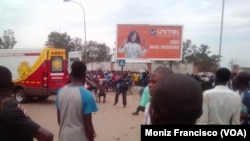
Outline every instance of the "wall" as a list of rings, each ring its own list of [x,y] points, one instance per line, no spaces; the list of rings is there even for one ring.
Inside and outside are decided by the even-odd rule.
[[[170,68],[169,64],[160,64],[154,63],[150,64],[146,63],[126,63],[124,67],[123,68],[124,71],[130,70],[131,71],[136,71],[145,70],[152,71],[156,69],[157,67],[161,66],[168,67]],[[99,63],[91,63],[87,64],[87,70],[100,70],[98,69],[105,70],[122,70],[122,68],[117,64],[119,63],[113,62],[114,63],[108,62],[103,62]],[[196,73],[193,71],[195,70],[192,63],[187,64],[179,63],[174,62],[172,66],[172,70],[176,73],[179,73],[185,74],[187,73],[192,74]]]

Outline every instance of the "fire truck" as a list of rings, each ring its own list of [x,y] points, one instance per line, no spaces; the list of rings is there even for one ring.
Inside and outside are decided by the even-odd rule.
[[[15,83],[15,99],[21,103],[25,103],[31,98],[35,97],[39,99],[43,100],[47,99],[50,95],[56,94],[57,90],[63,86],[68,82],[69,78],[68,76],[69,66],[68,62],[71,61],[70,63],[77,60],[81,60],[81,54],[76,52],[70,52],[67,56],[65,49],[60,49],[52,47],[45,47],[47,48],[31,49],[0,49],[0,65],[4,66],[10,69],[12,73],[13,82]]]

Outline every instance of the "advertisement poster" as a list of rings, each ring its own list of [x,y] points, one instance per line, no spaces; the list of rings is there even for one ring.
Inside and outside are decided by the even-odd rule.
[[[182,60],[182,25],[158,25],[136,24],[118,24],[117,26],[116,59],[123,59],[134,62],[142,60]]]

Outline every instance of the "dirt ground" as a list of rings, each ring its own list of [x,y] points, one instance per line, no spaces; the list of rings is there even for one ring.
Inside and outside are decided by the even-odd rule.
[[[132,93],[128,92],[127,100],[127,104],[126,108],[123,108],[122,101],[122,96],[120,95],[118,103],[116,106],[113,106],[115,93],[111,92],[107,93],[107,103],[98,103],[99,112],[93,113],[93,122],[97,135],[94,141],[140,141],[140,126],[144,121],[144,117],[142,112],[137,116],[131,115],[136,109],[139,103],[140,97],[138,94],[139,87],[132,88]],[[47,100],[42,102],[38,101],[35,101],[25,104],[24,105],[32,119],[41,125],[49,130],[54,133],[54,141],[58,141],[58,133],[59,129],[56,118],[56,110],[54,106],[55,96],[50,96]]]

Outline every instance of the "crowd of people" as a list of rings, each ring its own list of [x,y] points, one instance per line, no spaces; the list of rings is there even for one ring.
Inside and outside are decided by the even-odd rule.
[[[61,88],[58,92],[56,96],[55,108],[57,109],[57,118],[59,127],[59,140],[64,141],[75,140],[73,141],[84,140],[93,141],[97,135],[92,122],[92,112],[98,112],[97,102],[101,102],[101,97],[103,97],[102,103],[106,103],[106,93],[110,91],[115,92],[114,106],[118,103],[120,94],[122,95],[122,104],[125,109],[127,105],[127,92],[135,85],[141,88],[139,92],[140,100],[132,115],[139,115],[139,112],[144,112],[144,117],[145,125],[166,125],[170,124],[209,125],[250,125],[250,72],[241,72],[237,74],[233,73],[227,68],[219,68],[214,75],[208,78],[198,78],[197,76],[177,73],[173,72],[170,68],[164,67],[159,67],[150,73],[146,71],[140,72],[132,72],[128,71],[124,72],[118,71],[101,71],[91,72],[87,71],[86,65],[79,61],[75,61],[71,66],[70,82]],[[0,72],[1,76],[0,83],[0,138],[4,141],[25,140],[32,141],[34,137],[39,141],[53,141],[53,135],[51,132],[34,121],[27,115],[25,110],[20,103],[16,102],[12,97],[14,92],[14,84],[12,81],[12,75],[8,68],[0,65]]]

